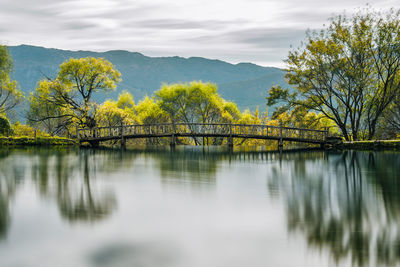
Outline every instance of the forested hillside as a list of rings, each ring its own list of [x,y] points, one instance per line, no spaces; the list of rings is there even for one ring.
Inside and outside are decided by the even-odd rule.
[[[241,110],[248,108],[254,110],[258,105],[261,109],[265,109],[265,98],[267,90],[274,84],[284,86],[283,71],[277,68],[264,67],[248,63],[232,64],[218,60],[213,60],[196,57],[187,58],[177,57],[148,57],[139,53],[124,51],[112,51],[101,53],[86,51],[71,51],[23,45],[8,47],[14,62],[14,77],[19,83],[25,94],[34,90],[38,80],[48,77],[53,79],[60,64],[69,58],[96,57],[102,57],[112,62],[122,75],[122,81],[118,86],[117,90],[106,95],[100,95],[98,101],[102,101],[106,98],[115,98],[124,90],[130,92],[137,100],[146,95],[152,95],[154,91],[158,90],[163,83],[189,82],[195,80],[199,80],[216,83],[219,87],[219,92],[221,96],[238,104]]]

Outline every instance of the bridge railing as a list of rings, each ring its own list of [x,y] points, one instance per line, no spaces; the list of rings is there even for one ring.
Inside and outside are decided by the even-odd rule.
[[[189,135],[220,135],[240,137],[244,138],[261,137],[288,138],[306,140],[316,140],[325,141],[329,134],[327,130],[319,130],[299,128],[265,125],[240,124],[206,123],[162,123],[160,124],[146,124],[124,125],[109,127],[83,128],[77,128],[77,135],[78,139],[85,139],[90,138],[94,139],[99,138],[107,138],[129,136],[153,137],[170,135],[174,134]]]

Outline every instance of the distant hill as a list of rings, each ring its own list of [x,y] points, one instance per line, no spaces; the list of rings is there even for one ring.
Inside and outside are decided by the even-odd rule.
[[[285,85],[283,71],[277,68],[269,67],[264,67],[249,63],[232,64],[218,60],[213,60],[197,57],[186,58],[178,57],[148,57],[139,53],[117,50],[100,53],[87,51],[71,51],[24,45],[10,46],[9,50],[14,62],[14,79],[18,81],[23,91],[27,94],[34,89],[38,81],[46,77],[54,77],[60,64],[69,58],[94,57],[101,57],[111,61],[122,74],[122,80],[116,91],[103,96],[98,96],[97,101],[102,101],[108,98],[115,98],[121,91],[126,90],[133,94],[136,102],[146,95],[152,95],[154,91],[158,90],[163,83],[187,82],[197,80],[216,83],[219,88],[219,92],[225,99],[236,102],[241,110],[248,108],[253,110],[258,106],[263,109],[265,108],[265,98],[268,88],[274,84]]]

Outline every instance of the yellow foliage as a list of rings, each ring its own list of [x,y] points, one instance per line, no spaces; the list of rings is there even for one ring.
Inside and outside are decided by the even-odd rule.
[[[170,84],[172,85],[165,84],[155,94],[161,109],[165,111],[168,115],[171,121],[184,122],[188,123],[192,122],[205,123],[224,123],[233,122],[239,119],[241,114],[235,103],[224,100],[217,92],[217,86],[212,83],[204,83],[200,81],[195,81],[190,83]]]
[[[147,95],[143,100],[139,102],[135,108],[135,109],[138,119],[139,122],[144,124],[159,123],[167,122],[168,120],[166,112],[162,110],[159,104],[154,101],[154,99],[150,98]]]
[[[133,110],[135,106],[134,100],[132,95],[128,92],[124,92],[118,96],[117,104],[118,108],[124,109],[128,109]]]
[[[123,109],[118,106],[118,102],[110,100],[108,100],[101,104],[98,108],[96,112],[96,121],[99,126],[103,126],[110,127],[120,125],[122,123],[126,125],[130,125],[138,122],[133,109],[126,106]]]
[[[12,130],[14,135],[17,136],[21,136],[34,137],[35,135],[35,128],[32,127],[27,125],[21,124],[18,122],[17,122],[12,125]],[[39,130],[36,130],[36,136],[46,137],[50,136],[50,135]]]

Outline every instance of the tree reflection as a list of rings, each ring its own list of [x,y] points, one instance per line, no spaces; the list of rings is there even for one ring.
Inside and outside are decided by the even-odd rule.
[[[89,157],[87,152],[83,152],[83,156],[81,155],[81,171],[83,168],[83,178],[80,179],[82,182],[80,190],[76,191],[73,195],[72,190],[68,190],[69,188],[68,183],[64,183],[65,186],[62,188],[58,197],[58,201],[62,216],[71,221],[96,221],[105,218],[114,210],[116,203],[114,195],[107,191],[102,194],[95,194],[95,190],[93,187],[90,176],[95,174],[95,170],[89,168]],[[95,167],[96,165],[91,157],[92,160],[90,165]]]
[[[10,198],[14,195],[16,186],[14,180],[9,178],[5,173],[5,169],[0,172],[0,239],[5,237],[10,224],[10,220],[9,207]],[[4,163],[8,153],[2,152],[0,155],[0,159],[2,164]]]
[[[100,184],[96,182],[95,176],[98,163],[95,159],[95,156],[87,150],[80,150],[77,152],[59,152],[55,154],[44,151],[38,154],[37,160],[32,169],[33,178],[39,187],[39,191],[43,197],[50,197],[56,199],[62,217],[71,222],[76,222],[80,221],[93,222],[108,217],[116,207],[116,203],[114,195],[111,191],[100,188]]]
[[[349,258],[353,265],[361,266],[380,265],[392,266],[400,263],[400,188],[398,179],[399,167],[399,154],[381,153],[376,158],[374,152],[369,153],[361,152],[344,152],[337,154],[329,153],[324,160],[295,159],[291,161],[286,161],[284,166],[275,168],[274,174],[270,179],[269,185],[279,186],[287,205],[288,230],[292,233],[303,233],[310,247],[322,250],[327,249],[336,263]]]
[[[16,161],[9,157],[11,152],[7,150],[1,150],[0,155],[0,214],[0,239],[5,238],[10,225],[11,220],[10,211],[10,202],[14,197],[17,190],[18,186],[21,182],[25,174],[25,169],[22,163]]]

